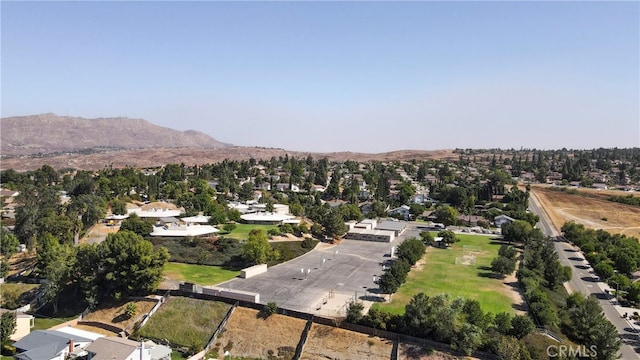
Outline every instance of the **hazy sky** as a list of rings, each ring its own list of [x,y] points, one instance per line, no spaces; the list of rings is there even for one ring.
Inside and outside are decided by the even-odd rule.
[[[1,2],[1,117],[51,112],[88,118],[123,116],[146,119],[156,124],[181,130],[198,129],[221,141],[237,145],[273,147],[305,151],[347,151],[380,152],[403,149],[484,148],[554,148],[640,147],[640,2],[618,2],[125,2]]]

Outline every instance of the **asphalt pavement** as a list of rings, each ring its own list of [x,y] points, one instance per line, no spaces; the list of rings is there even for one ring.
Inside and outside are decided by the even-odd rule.
[[[584,257],[581,251],[570,243],[562,241],[559,230],[554,227],[544,209],[539,205],[535,196],[530,196],[530,210],[541,218],[537,226],[546,235],[556,239],[554,244],[561,263],[572,268],[572,279],[566,285],[569,291],[578,291],[586,295],[593,295],[598,299],[606,317],[617,329],[623,343],[620,350],[621,359],[640,359],[640,325],[635,321],[629,321],[621,316],[625,313],[631,313],[638,310],[620,307],[614,296],[610,294],[608,285],[600,280]]]
[[[337,245],[322,243],[311,252],[287,262],[269,268],[267,272],[247,279],[237,278],[214,286],[220,288],[260,293],[260,303],[276,302],[279,307],[304,312],[337,316],[344,316],[347,303],[355,298],[364,302],[366,307],[377,301],[385,301],[375,281],[384,273],[383,265],[388,265],[391,259],[391,248],[398,245],[408,236],[413,236],[413,231],[408,230],[391,243],[383,243],[355,240],[343,240]]]

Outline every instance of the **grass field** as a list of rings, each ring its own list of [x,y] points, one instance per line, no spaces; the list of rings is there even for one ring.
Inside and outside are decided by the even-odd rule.
[[[405,306],[415,294],[422,292],[431,296],[446,292],[452,297],[462,296],[467,299],[475,299],[479,301],[484,311],[494,313],[504,312],[515,313],[512,298],[509,294],[510,290],[507,285],[503,284],[504,280],[489,277],[491,261],[496,257],[500,246],[500,242],[486,236],[458,234],[457,236],[461,240],[448,249],[428,248],[422,266],[411,270],[406,281],[392,297],[391,302],[382,304],[378,303],[372,306],[396,314],[403,314]],[[464,245],[481,246],[481,252],[476,255],[476,265],[460,265],[455,263],[457,257],[461,257],[467,253],[463,249]]]
[[[2,307],[8,309],[15,309],[19,307],[23,301],[22,300],[26,297],[28,297],[28,292],[40,286],[37,284],[11,283],[5,283],[0,286],[0,304],[2,304]],[[28,303],[28,300],[23,302]]]
[[[34,322],[34,328],[31,330],[45,330],[57,325],[61,324],[74,319],[79,316],[71,316],[64,318],[51,318],[39,317],[35,317]]]
[[[245,224],[237,224],[236,228],[228,234],[224,234],[222,231],[220,235],[225,237],[236,238],[234,239],[242,240],[247,239],[250,231],[254,229],[261,229],[266,233],[271,230],[278,227],[274,225],[267,225]]]
[[[178,344],[184,346],[190,346],[193,344],[204,346],[213,334],[231,306],[221,302],[210,301],[181,297],[169,297],[168,299],[149,320],[150,321],[137,332],[140,337],[153,339],[165,339],[174,344]]]
[[[164,269],[165,276],[173,280],[189,282],[201,285],[214,285],[231,279],[239,275],[239,271],[226,270],[218,266],[187,264],[171,262],[166,262]]]

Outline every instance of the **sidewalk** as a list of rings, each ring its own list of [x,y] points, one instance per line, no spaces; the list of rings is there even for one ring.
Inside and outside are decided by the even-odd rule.
[[[630,328],[640,337],[640,321],[632,320],[629,317],[633,315],[634,311],[640,313],[640,310],[632,307],[626,307],[619,305],[615,295],[611,294],[616,290],[610,288],[606,283],[599,281],[596,283],[602,293],[608,296],[610,302],[617,311],[621,318],[622,318],[625,313],[629,316],[626,319],[626,320]]]

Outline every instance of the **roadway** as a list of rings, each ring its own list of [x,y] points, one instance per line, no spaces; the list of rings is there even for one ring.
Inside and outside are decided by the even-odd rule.
[[[615,297],[603,291],[610,288],[606,283],[600,281],[579,249],[571,244],[560,240],[560,233],[551,222],[543,208],[539,205],[535,196],[530,196],[529,209],[540,217],[540,221],[537,225],[545,235],[555,239],[554,244],[561,263],[572,268],[572,279],[564,285],[571,291],[578,291],[586,295],[593,295],[598,299],[605,316],[617,329],[622,342],[620,353],[622,359],[640,359],[640,336],[636,327],[626,319],[622,318],[622,313],[629,312],[618,306]]]

